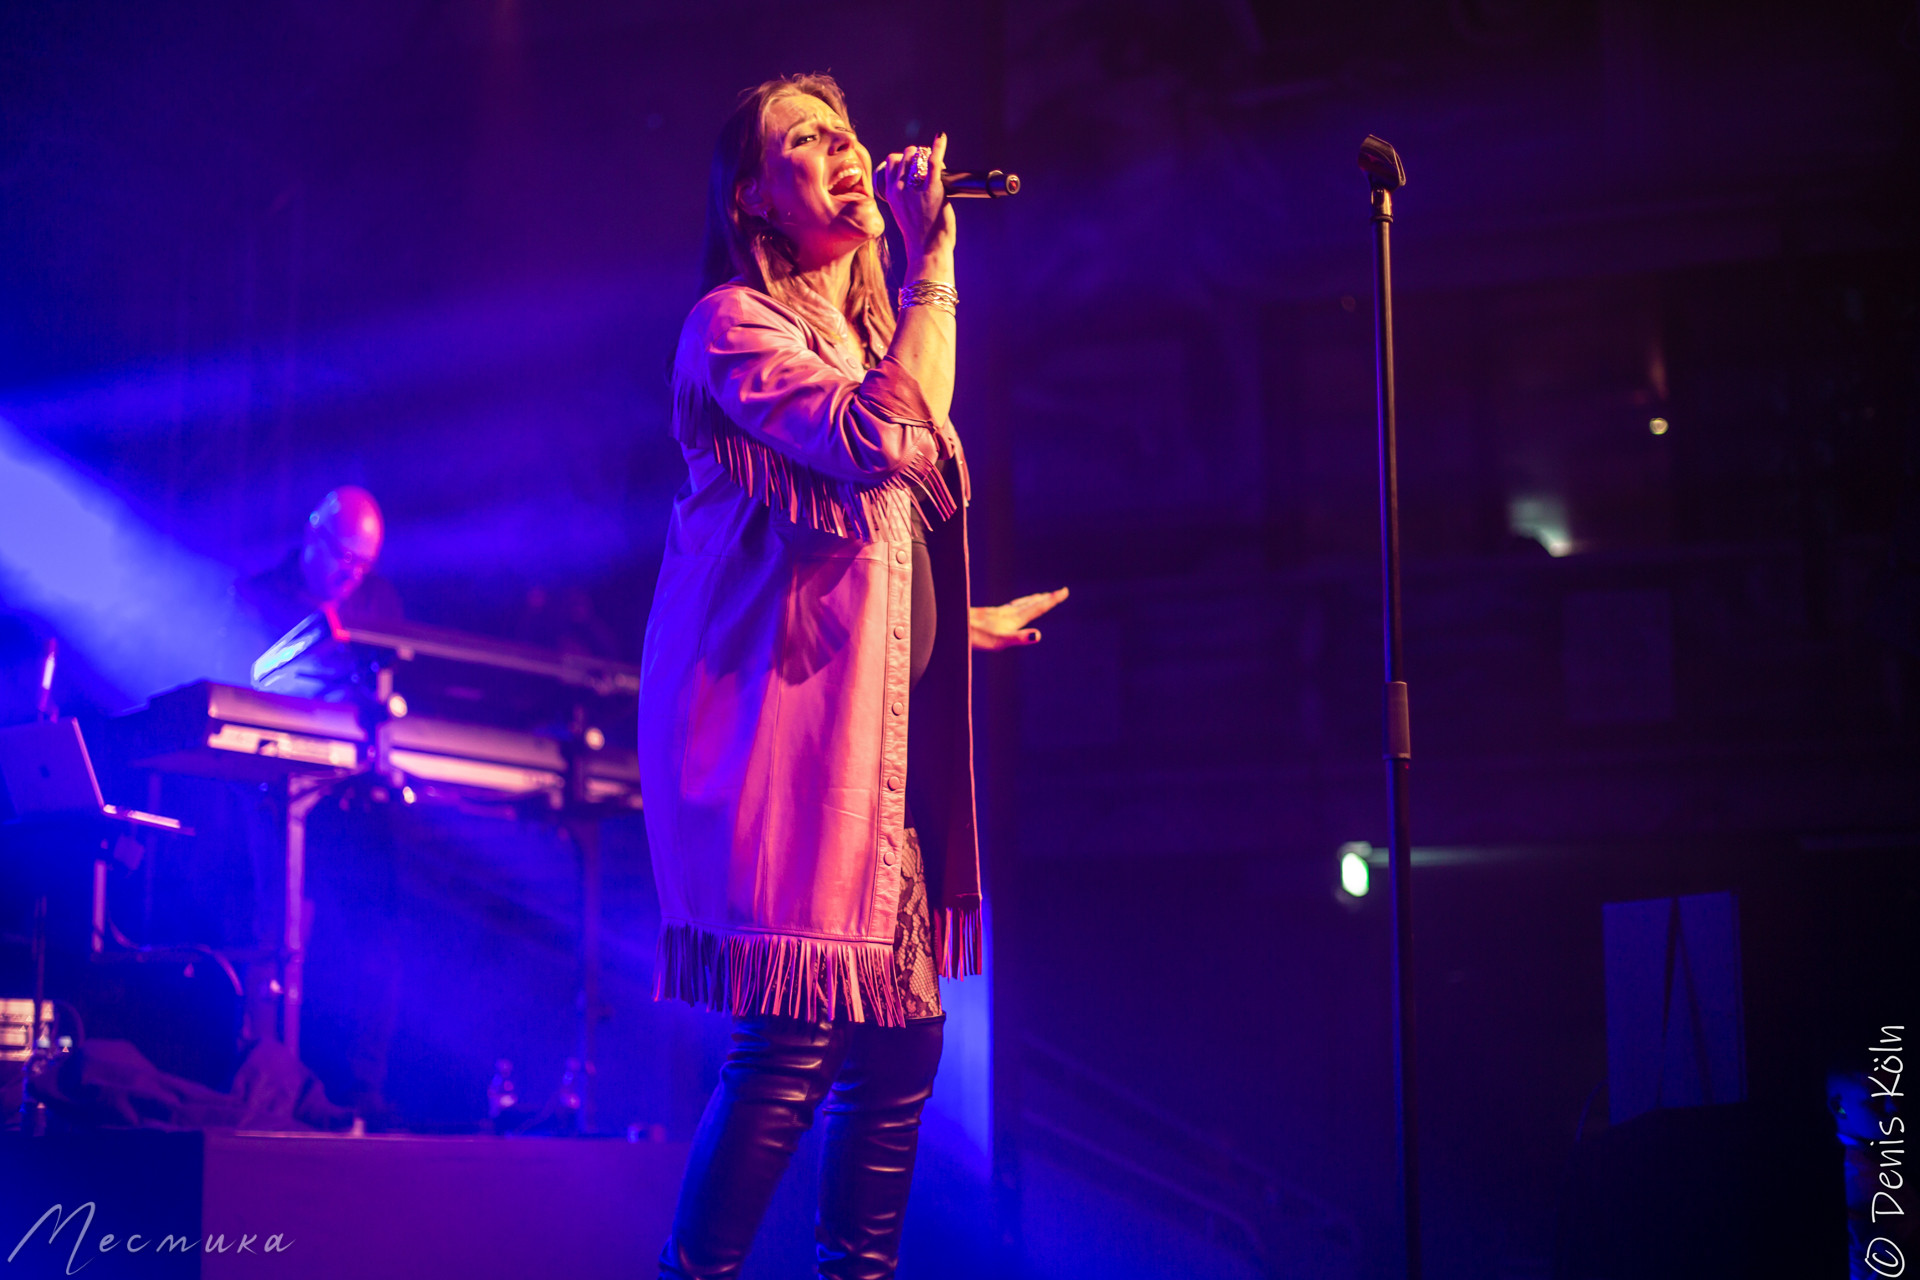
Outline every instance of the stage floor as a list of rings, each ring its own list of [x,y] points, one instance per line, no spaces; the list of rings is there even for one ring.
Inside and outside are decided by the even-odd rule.
[[[518,1139],[392,1135],[358,1137],[244,1132],[166,1133],[132,1131],[6,1139],[0,1149],[0,1247],[11,1251],[10,1276],[63,1276],[82,1263],[93,1277],[203,1277],[207,1280],[415,1277],[445,1273],[469,1278],[562,1275],[587,1279],[646,1273],[665,1238],[687,1149],[684,1143],[630,1143],[616,1139]],[[43,1218],[55,1204],[71,1217],[53,1240],[59,1216]]]

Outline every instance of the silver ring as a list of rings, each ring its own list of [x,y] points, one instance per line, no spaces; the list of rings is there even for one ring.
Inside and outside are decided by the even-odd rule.
[[[925,190],[929,186],[931,175],[931,150],[925,147],[911,147],[907,159],[905,185],[911,190]]]

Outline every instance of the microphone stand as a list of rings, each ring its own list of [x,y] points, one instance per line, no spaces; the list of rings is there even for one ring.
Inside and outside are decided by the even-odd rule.
[[[1402,608],[1396,424],[1389,233],[1392,221],[1392,193],[1406,183],[1404,168],[1392,145],[1370,134],[1362,144],[1358,163],[1370,182],[1375,248],[1376,371],[1385,674],[1383,706],[1384,752],[1391,819],[1389,868],[1394,930],[1393,967],[1396,1091],[1407,1280],[1418,1280],[1420,1273],[1418,1186],[1416,1153],[1417,1127],[1411,901],[1411,851],[1408,824],[1406,778],[1411,758],[1407,686],[1402,667]]]

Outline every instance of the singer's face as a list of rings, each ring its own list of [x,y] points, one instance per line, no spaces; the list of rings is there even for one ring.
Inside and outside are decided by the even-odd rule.
[[[772,101],[763,115],[763,162],[759,177],[741,188],[742,206],[766,216],[795,242],[803,269],[851,252],[884,232],[884,221],[873,194],[871,158],[850,127],[825,101],[807,94],[794,93]]]

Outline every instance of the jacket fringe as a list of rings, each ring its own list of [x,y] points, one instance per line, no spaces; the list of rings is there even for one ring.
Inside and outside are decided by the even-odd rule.
[[[655,958],[653,998],[676,998],[698,1007],[735,1016],[758,1014],[816,1021],[842,1018],[888,1026],[905,1026],[905,1011],[897,987],[892,948],[888,944],[839,943],[779,934],[722,934],[683,922],[662,922]]]
[[[673,436],[686,447],[710,447],[726,474],[752,497],[800,526],[859,541],[905,540],[911,537],[910,504],[918,505],[926,523],[952,518],[959,506],[942,475],[937,455],[870,484],[830,478],[787,456],[738,427],[699,384],[686,380],[675,380]]]
[[[982,972],[983,931],[981,909],[977,906],[963,909],[935,908],[930,913],[935,961],[940,976],[952,979],[978,975]]]

